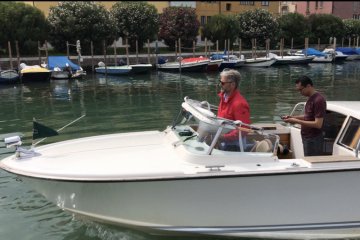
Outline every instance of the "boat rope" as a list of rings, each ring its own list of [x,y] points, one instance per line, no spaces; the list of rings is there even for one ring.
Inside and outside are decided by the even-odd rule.
[[[78,118],[67,124],[61,128],[56,131],[59,132],[63,130],[63,129],[76,122],[82,118],[86,116],[86,114],[84,114]],[[46,137],[42,139],[32,145],[32,148],[36,146],[38,144],[45,140],[47,137]]]

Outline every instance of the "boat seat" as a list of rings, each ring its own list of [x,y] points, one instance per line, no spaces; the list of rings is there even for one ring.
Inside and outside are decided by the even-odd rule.
[[[265,139],[261,141],[257,141],[253,147],[250,151],[253,152],[272,152],[273,150],[273,146],[272,142],[268,139]]]

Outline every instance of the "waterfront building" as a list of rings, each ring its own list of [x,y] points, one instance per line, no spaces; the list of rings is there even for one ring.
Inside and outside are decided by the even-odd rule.
[[[295,2],[293,1],[280,1],[279,4],[279,14],[280,16],[285,15],[289,13],[295,13],[297,10],[297,6]]]
[[[303,16],[308,16],[312,14],[332,14],[342,19],[360,19],[360,1],[293,1],[296,5],[296,12],[305,15]]]

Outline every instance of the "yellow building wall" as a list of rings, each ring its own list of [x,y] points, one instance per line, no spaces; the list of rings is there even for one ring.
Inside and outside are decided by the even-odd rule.
[[[196,1],[196,12],[200,21],[201,16],[206,16],[204,17],[220,14],[228,15],[242,13],[249,10],[260,9],[264,9],[271,13],[272,15],[277,16],[279,15],[279,1],[268,1],[268,6],[262,6],[262,1],[253,1],[255,5],[243,5],[239,3],[243,1]],[[250,0],[246,2],[251,2]],[[230,7],[230,10],[227,8]]]

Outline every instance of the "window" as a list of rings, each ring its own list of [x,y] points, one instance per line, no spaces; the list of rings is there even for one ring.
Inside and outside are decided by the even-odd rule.
[[[205,16],[201,16],[201,22],[200,20],[201,25],[205,25],[206,23],[206,17]]]
[[[231,5],[232,4],[228,3],[226,5],[226,11],[231,11]]]
[[[212,16],[207,16],[207,23],[210,21],[211,17]]]
[[[240,5],[254,5],[254,1],[240,1]]]
[[[315,1],[315,9],[318,9],[318,1]]]
[[[346,118],[346,116],[339,113],[330,111],[326,111],[326,114],[324,119],[323,126],[322,131],[323,129],[324,142],[324,146],[323,150],[325,154],[330,155],[332,154],[333,150],[333,145],[335,140],[338,135],[339,131],[340,131],[344,121]]]
[[[323,7],[323,1],[319,1],[319,8],[322,9]]]
[[[306,15],[310,15],[310,1],[307,1],[306,6]]]
[[[261,4],[263,6],[269,6],[269,1],[262,1]]]
[[[354,150],[359,142],[360,138],[360,120],[352,117],[351,116],[345,128],[344,132],[340,138],[339,143],[341,145],[352,150]]]
[[[358,15],[357,14],[353,14],[353,19],[358,19]]]

